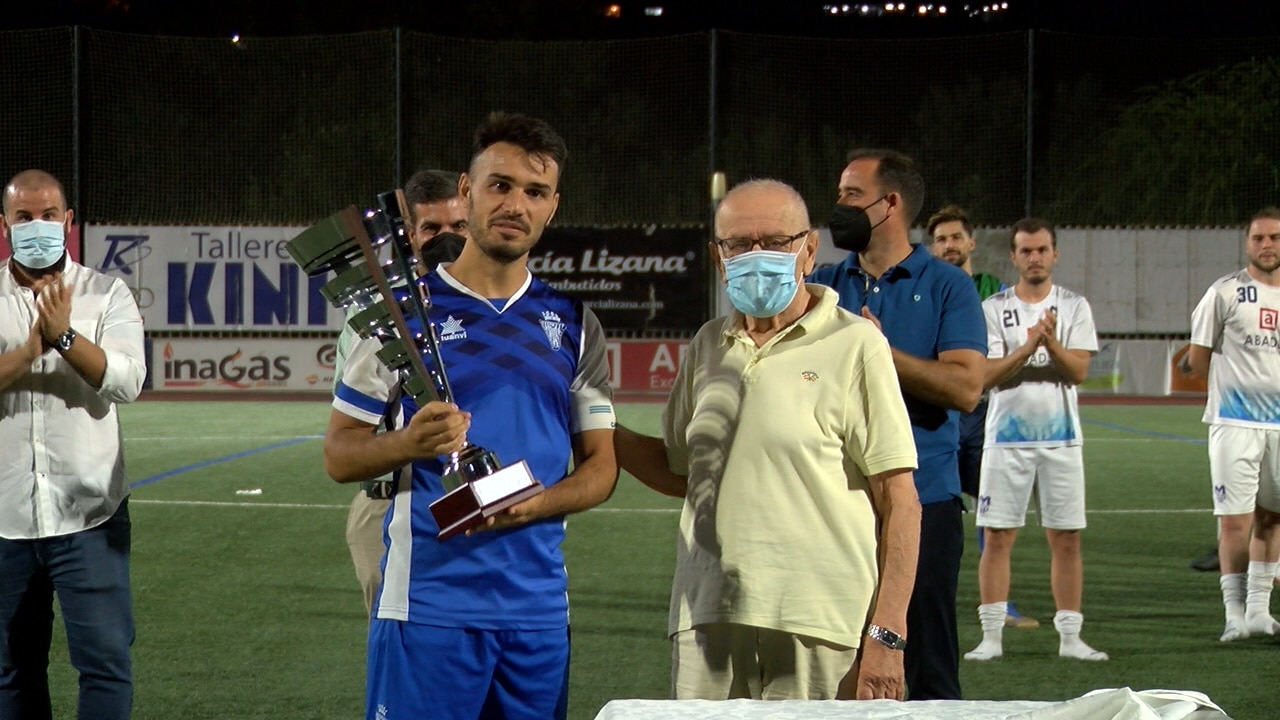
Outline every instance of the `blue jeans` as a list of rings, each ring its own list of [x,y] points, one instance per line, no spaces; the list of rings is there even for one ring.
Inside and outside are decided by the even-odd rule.
[[[131,528],[126,499],[111,518],[99,526],[73,534],[36,540],[0,540],[0,718],[7,720],[52,720],[47,672],[52,631],[54,593],[58,598],[65,625],[71,663],[79,673],[78,720],[126,720],[130,714],[133,696],[130,650],[134,635],[129,577],[129,563]]]

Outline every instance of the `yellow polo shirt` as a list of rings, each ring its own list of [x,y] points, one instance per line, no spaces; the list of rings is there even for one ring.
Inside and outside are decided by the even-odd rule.
[[[688,490],[682,512],[669,620],[669,634],[702,624],[729,622],[810,636],[849,647],[858,647],[878,583],[878,523],[866,477],[890,470],[916,467],[915,446],[888,343],[874,324],[839,307],[834,290],[811,284],[805,287],[820,300],[809,312],[758,349],[745,332],[740,314],[719,318],[704,324],[689,346],[664,413],[664,437],[671,471],[688,477]]]

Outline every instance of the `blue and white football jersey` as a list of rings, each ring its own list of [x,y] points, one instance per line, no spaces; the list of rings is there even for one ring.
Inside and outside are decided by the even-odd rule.
[[[1243,269],[1220,278],[1211,285],[1194,310],[1192,316],[1191,343],[1212,349],[1204,422],[1270,429],[1280,426],[1280,289],[1257,282]]]
[[[467,440],[495,453],[504,465],[524,460],[542,485],[553,486],[567,474],[571,460],[571,435],[590,430],[615,427],[603,330],[594,314],[577,301],[530,276],[522,288],[504,303],[480,297],[451,277],[443,265],[427,277],[432,306],[428,314],[437,332],[441,357],[458,407],[473,414]],[[413,462],[411,482],[398,488],[386,521],[387,550],[375,617],[444,626],[497,630],[546,629],[568,624],[567,581],[560,547],[564,536],[564,518],[550,518],[519,528],[437,540],[438,527],[428,505],[445,494],[440,478],[445,459],[433,458]],[[378,341],[362,341],[352,350],[333,407],[364,422],[377,423],[398,380],[377,360]],[[400,394],[406,422],[418,409],[411,396]]]
[[[986,422],[984,447],[1002,446],[1045,447],[1081,444],[1083,438],[1079,420],[1077,387],[1063,379],[1052,365],[1047,349],[1040,347],[1014,376],[991,390]],[[1028,330],[1038,322],[1047,310],[1056,314],[1056,338],[1068,350],[1085,350],[1096,353],[1098,349],[1096,330],[1090,306],[1084,297],[1070,290],[1054,285],[1045,300],[1032,304],[1019,300],[1013,287],[996,293],[982,303],[988,334],[988,358],[1003,358],[1026,342]]]

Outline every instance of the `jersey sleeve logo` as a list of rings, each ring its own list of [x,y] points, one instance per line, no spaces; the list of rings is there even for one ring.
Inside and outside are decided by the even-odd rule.
[[[1275,331],[1278,326],[1278,320],[1280,320],[1280,312],[1274,309],[1264,308],[1260,308],[1259,319],[1259,326],[1261,330],[1268,331]]]
[[[541,317],[540,324],[552,349],[557,350],[561,349],[563,335],[565,330],[565,325],[561,320],[557,313],[548,310],[542,312]]]
[[[441,342],[466,339],[467,335],[465,330],[462,326],[462,321],[449,314],[445,321],[441,324],[439,329]]]

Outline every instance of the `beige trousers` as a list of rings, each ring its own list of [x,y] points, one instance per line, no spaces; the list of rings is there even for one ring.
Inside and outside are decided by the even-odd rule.
[[[673,692],[676,699],[707,699],[718,700],[742,698],[770,700],[799,699],[818,700],[835,699],[841,681],[852,667],[857,655],[857,649],[832,644],[813,638],[780,631],[727,623],[705,625],[677,633],[673,640]]]
[[[357,578],[362,588],[367,613],[371,614],[381,577],[380,565],[385,549],[382,531],[384,519],[391,500],[369,498],[362,488],[352,500],[347,519],[346,538]]]

